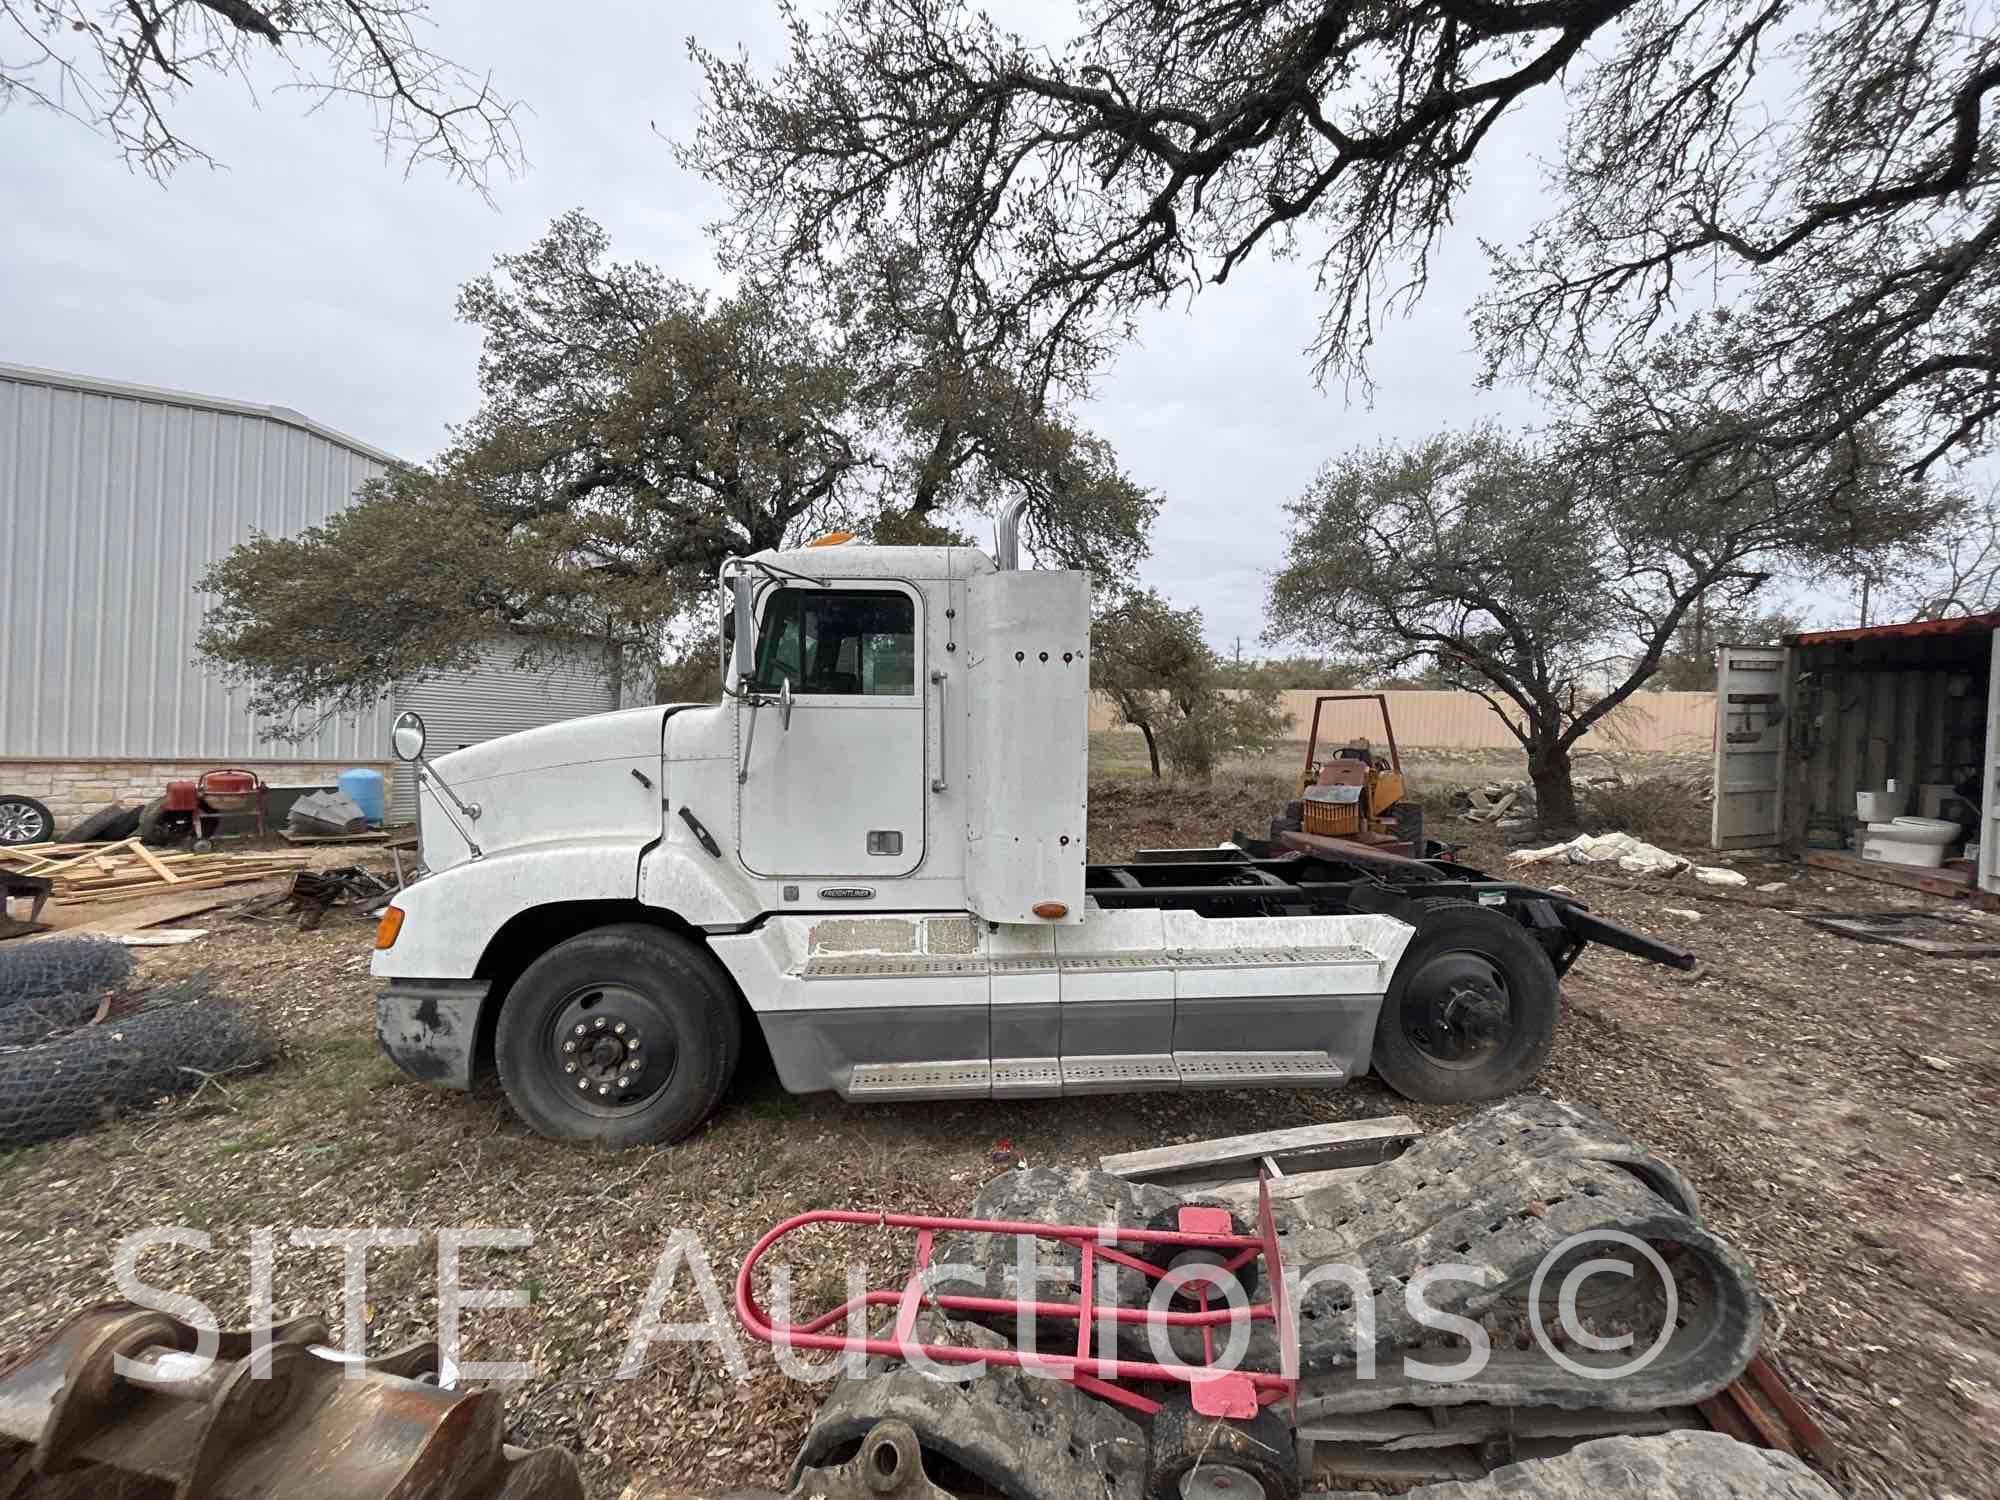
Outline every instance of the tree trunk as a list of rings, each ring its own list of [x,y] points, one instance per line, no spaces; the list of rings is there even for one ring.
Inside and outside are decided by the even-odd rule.
[[[1159,750],[1152,727],[1147,722],[1139,722],[1137,726],[1141,731],[1149,754],[1153,778],[1157,780],[1162,776]]]
[[[1564,832],[1574,830],[1580,823],[1569,748],[1560,744],[1536,747],[1529,759],[1530,778],[1536,793],[1538,823],[1545,832]]]

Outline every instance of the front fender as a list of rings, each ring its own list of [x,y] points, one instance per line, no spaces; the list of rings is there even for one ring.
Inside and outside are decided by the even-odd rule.
[[[493,937],[508,920],[532,908],[560,901],[631,900],[637,898],[639,861],[648,841],[627,836],[553,841],[513,846],[482,859],[455,865],[408,886],[393,899],[405,916],[394,946],[374,953],[371,972],[386,978],[469,979]]]

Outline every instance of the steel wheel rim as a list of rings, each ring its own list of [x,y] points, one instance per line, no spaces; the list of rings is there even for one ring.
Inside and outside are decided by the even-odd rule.
[[[1182,1500],[1264,1500],[1265,1491],[1261,1481],[1246,1471],[1230,1464],[1203,1460],[1182,1477],[1178,1488]]]
[[[1432,956],[1412,975],[1399,1003],[1399,1020],[1404,1037],[1414,1049],[1436,1065],[1453,1070],[1471,1070],[1487,1064],[1512,1035],[1516,1022],[1516,1006],[1506,975],[1495,961],[1483,954],[1467,950],[1452,950]]]
[[[576,986],[552,1008],[541,1038],[542,1060],[571,1109],[598,1118],[620,1118],[644,1111],[670,1086],[678,1067],[679,1036],[675,1027],[651,1000],[627,984],[607,983]]]
[[[23,844],[43,841],[48,831],[46,816],[23,801],[0,801],[0,844]]]

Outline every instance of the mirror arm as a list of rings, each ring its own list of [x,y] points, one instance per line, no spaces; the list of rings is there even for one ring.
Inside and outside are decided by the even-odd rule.
[[[750,711],[748,724],[745,736],[743,759],[739,767],[738,778],[739,786],[747,782],[750,759],[753,747],[759,709],[763,706],[765,700],[753,695],[744,695],[744,701],[748,704]]]
[[[443,794],[439,804],[447,819],[468,847],[470,856],[474,861],[483,858],[483,851],[468,828],[460,824],[449,808],[445,808],[443,799],[448,799],[469,822],[476,822],[481,813],[480,804],[466,804],[434,770],[426,758],[420,755],[412,762],[420,782]]]

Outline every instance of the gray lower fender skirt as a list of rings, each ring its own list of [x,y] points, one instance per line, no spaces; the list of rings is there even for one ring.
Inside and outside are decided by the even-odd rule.
[[[407,1075],[422,1081],[466,1091],[472,1086],[480,1015],[490,989],[489,981],[396,979],[386,984],[376,995],[377,1036],[384,1051]]]

